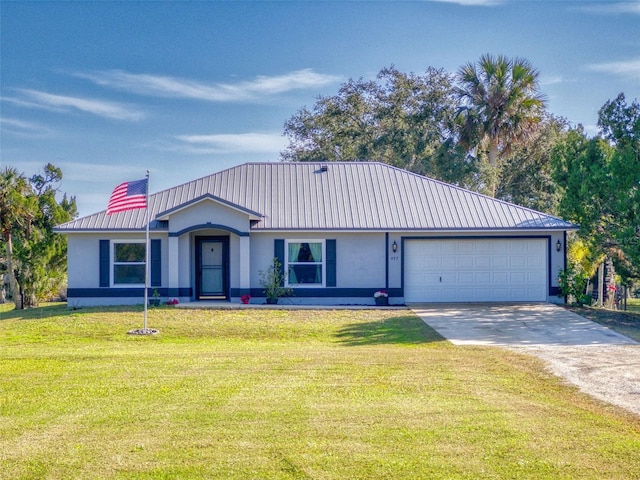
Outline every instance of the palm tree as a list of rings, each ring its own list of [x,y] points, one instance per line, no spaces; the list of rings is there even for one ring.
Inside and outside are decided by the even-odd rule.
[[[496,57],[486,54],[481,57],[477,64],[469,63],[460,68],[457,75],[459,85],[457,93],[462,105],[459,119],[462,125],[461,138],[467,148],[479,148],[488,152],[489,165],[495,168],[501,155],[508,153],[513,145],[526,139],[540,121],[544,107],[544,99],[539,90],[538,79],[539,73],[528,61],[520,58],[510,59],[501,55]]]

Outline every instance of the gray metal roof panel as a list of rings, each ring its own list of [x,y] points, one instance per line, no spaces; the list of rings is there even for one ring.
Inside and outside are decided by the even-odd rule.
[[[252,230],[436,230],[575,229],[575,226],[556,217],[505,202],[387,165],[375,162],[330,162],[325,164],[319,163],[247,163],[150,195],[149,210],[152,219],[164,212],[170,212],[205,196],[213,197],[248,212],[264,216],[252,226]],[[144,230],[146,210],[140,209],[107,216],[105,211],[77,219],[59,226],[56,230],[62,232],[91,230]],[[327,165],[327,171],[321,171],[321,165]]]

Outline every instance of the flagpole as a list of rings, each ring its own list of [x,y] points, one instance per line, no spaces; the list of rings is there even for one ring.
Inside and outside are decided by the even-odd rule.
[[[150,278],[149,271],[150,246],[149,237],[150,226],[149,213],[150,208],[149,203],[149,185],[150,171],[147,169],[146,177],[147,181],[146,194],[146,226],[145,249],[145,277],[144,300],[144,323],[143,330],[146,334],[147,329],[148,307],[148,300],[149,278]]]

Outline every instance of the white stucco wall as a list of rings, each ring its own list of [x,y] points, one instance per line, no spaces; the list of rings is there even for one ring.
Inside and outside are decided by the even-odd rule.
[[[80,234],[72,233],[67,236],[68,256],[67,261],[68,283],[68,288],[95,288],[99,287],[99,240],[105,238],[105,235],[91,234]]]

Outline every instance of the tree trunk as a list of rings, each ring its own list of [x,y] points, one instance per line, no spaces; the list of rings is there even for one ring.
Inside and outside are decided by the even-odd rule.
[[[496,138],[496,140],[490,139],[489,151],[488,153],[490,169],[491,173],[490,178],[490,183],[488,186],[489,194],[491,197],[495,197],[499,181],[497,173],[498,156],[499,152],[498,147],[498,142]]]
[[[497,164],[497,160],[498,152],[497,146],[495,146],[492,144],[489,150],[489,164],[493,167],[495,168]]]
[[[12,298],[16,309],[20,311],[23,307],[23,304],[19,286],[16,280],[14,273],[12,259],[13,248],[12,241],[12,237],[10,232],[6,239],[6,250],[7,272],[9,283],[9,287]]]

